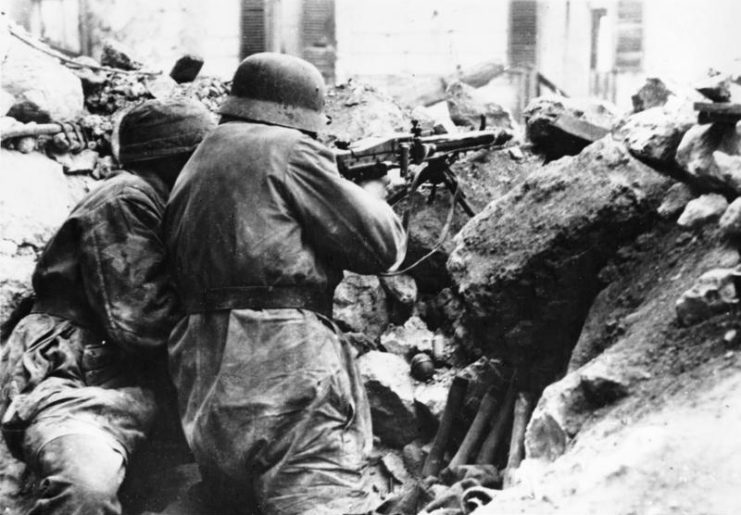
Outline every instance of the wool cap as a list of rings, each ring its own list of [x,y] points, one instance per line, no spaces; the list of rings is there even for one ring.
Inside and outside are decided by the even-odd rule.
[[[185,98],[173,98],[165,100],[148,100],[133,108],[122,118],[119,129],[119,160],[123,165],[191,152],[195,149],[207,133],[215,127],[215,119],[211,112],[198,101]]]

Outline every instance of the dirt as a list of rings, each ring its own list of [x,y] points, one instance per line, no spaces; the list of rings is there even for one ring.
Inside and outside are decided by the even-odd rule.
[[[612,264],[614,280],[598,299],[589,315],[595,345],[592,354],[605,350],[596,358],[627,383],[630,396],[594,412],[569,445],[564,455],[552,463],[526,459],[518,473],[519,485],[499,493],[493,502],[475,514],[514,513],[563,514],[690,514],[699,513],[718,514],[737,513],[741,505],[737,492],[741,471],[737,464],[741,456],[741,444],[733,436],[741,427],[741,400],[736,393],[741,386],[741,353],[736,342],[724,342],[726,332],[741,325],[736,311],[722,314],[695,326],[681,327],[675,318],[674,303],[702,272],[720,266],[731,266],[738,261],[738,253],[721,241],[713,227],[692,235],[682,233],[669,221],[640,237],[635,245],[622,249],[623,262]],[[603,329],[594,330],[601,320]]]

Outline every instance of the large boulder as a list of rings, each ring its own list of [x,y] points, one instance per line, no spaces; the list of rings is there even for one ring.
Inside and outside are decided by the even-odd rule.
[[[466,315],[470,336],[487,351],[507,352],[511,359],[529,361],[535,355],[551,364],[542,367],[543,377],[532,377],[535,388],[545,386],[563,367],[591,303],[601,286],[598,273],[623,242],[629,241],[646,228],[669,185],[669,180],[631,156],[623,145],[607,137],[588,147],[579,156],[559,160],[533,172],[525,181],[506,195],[493,202],[465,226],[455,239],[456,246],[448,262],[448,268],[466,305]]]
[[[34,112],[33,121],[42,122],[50,120],[67,120],[74,119],[82,113],[84,100],[81,82],[70,70],[63,66],[56,60],[27,45],[16,38],[7,36],[8,29],[4,26],[2,38],[8,42],[2,52],[2,72],[0,82],[2,89],[14,97],[16,104],[24,107],[17,112]]]
[[[372,422],[374,434],[385,444],[399,449],[418,437],[419,432],[415,407],[415,400],[413,383],[409,371],[409,366],[405,359],[394,354],[377,351],[371,351],[359,357],[357,361],[361,376],[370,401]]]
[[[408,252],[402,268],[409,266],[436,248],[438,250],[408,272],[416,281],[420,292],[425,293],[437,292],[450,285],[450,278],[445,265],[449,253],[453,248],[452,237],[471,219],[458,205],[456,209],[447,236],[442,245],[438,246],[449,213],[452,196],[447,190],[439,186],[433,197],[430,188],[424,187],[395,205],[394,209],[400,214],[409,211],[410,215]],[[536,156],[529,154],[514,158],[508,149],[496,149],[479,151],[463,158],[452,167],[467,201],[475,213],[481,212],[487,204],[503,195],[520,183],[533,170],[539,166]]]

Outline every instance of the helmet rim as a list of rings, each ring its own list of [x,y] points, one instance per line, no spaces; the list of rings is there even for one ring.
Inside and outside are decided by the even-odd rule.
[[[317,133],[326,125],[326,118],[322,113],[300,106],[267,100],[256,99],[229,95],[219,109],[218,114],[230,116],[242,119],[255,121]]]

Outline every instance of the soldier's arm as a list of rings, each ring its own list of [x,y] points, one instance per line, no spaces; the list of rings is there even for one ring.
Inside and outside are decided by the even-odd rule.
[[[327,261],[336,267],[363,274],[380,273],[396,267],[403,261],[406,251],[406,237],[400,220],[387,203],[340,176],[333,155],[326,147],[307,137],[297,141],[286,174],[287,193],[301,221],[308,238]]]
[[[84,229],[81,247],[81,264],[84,287],[88,299],[102,327],[110,339],[126,351],[136,353],[153,351],[166,345],[168,335],[178,316],[176,298],[167,269],[165,250],[160,234],[163,208],[143,194],[123,196],[98,209],[91,226]]]

